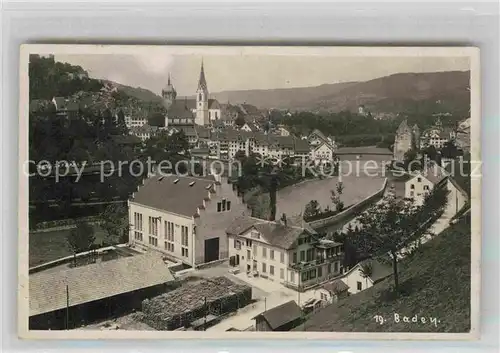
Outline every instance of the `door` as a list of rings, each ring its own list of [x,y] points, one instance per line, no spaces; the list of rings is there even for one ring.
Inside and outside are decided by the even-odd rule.
[[[205,240],[205,252],[204,261],[205,263],[215,261],[219,259],[219,237]]]

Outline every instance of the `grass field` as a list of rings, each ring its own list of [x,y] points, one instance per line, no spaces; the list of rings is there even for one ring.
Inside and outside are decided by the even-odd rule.
[[[323,209],[328,206],[333,207],[330,190],[336,190],[336,185],[339,180],[338,176],[327,179],[308,181],[287,187],[278,191],[277,198],[277,217],[284,213],[288,216],[293,217],[303,212],[304,206],[312,200],[317,200]],[[358,176],[342,176],[340,180],[342,181],[344,188],[341,199],[346,207],[356,203],[371,195],[381,189],[383,185],[384,178],[380,177]]]
[[[306,331],[352,332],[466,332],[470,331],[471,249],[471,226],[463,220],[449,228],[421,247],[415,255],[402,261],[400,265],[400,283],[402,292],[397,298],[392,294],[391,287],[393,283],[392,276],[368,289],[322,309],[309,317],[305,324]],[[385,318],[382,325],[373,318],[377,315]],[[403,322],[402,316],[409,316],[411,322]],[[396,322],[394,313],[400,315],[400,322]],[[429,323],[431,317],[436,319],[436,325]],[[411,321],[416,314],[418,322]],[[421,322],[422,317],[427,318],[425,324]],[[301,325],[297,330],[305,330]]]
[[[29,235],[29,266],[31,267],[35,266],[64,257],[68,256],[72,254],[67,244],[67,237],[71,230],[72,229],[64,229],[66,230],[49,231],[45,232],[31,233]],[[96,238],[95,243],[100,243],[104,240],[105,232],[97,226],[95,226],[96,231],[95,236]]]

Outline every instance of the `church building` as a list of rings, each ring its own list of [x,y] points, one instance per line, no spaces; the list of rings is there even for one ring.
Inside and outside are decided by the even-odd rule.
[[[419,128],[416,124],[412,127],[409,126],[406,119],[401,122],[396,132],[395,141],[393,151],[394,154],[393,159],[399,161],[403,161],[404,159],[405,153],[413,149],[418,149],[420,146],[419,139],[420,141],[420,132]]]
[[[196,98],[183,98],[177,99],[177,94],[171,82],[170,75],[166,86],[162,91],[162,96],[164,101],[164,105],[167,110],[167,116],[165,120],[165,127],[176,125],[190,125],[194,124],[204,126],[213,125],[215,121],[221,119],[221,107],[217,100],[209,98],[209,94],[207,82],[205,75],[204,66],[202,61],[196,94]]]

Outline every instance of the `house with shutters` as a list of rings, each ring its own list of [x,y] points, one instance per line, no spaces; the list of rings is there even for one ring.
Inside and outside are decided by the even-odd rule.
[[[276,282],[295,290],[303,291],[317,284],[339,275],[342,271],[343,245],[330,240],[320,239],[319,235],[312,228],[306,224],[300,226],[289,224],[285,216],[279,221],[269,221],[252,217],[245,216],[237,218],[227,229],[229,261],[231,266],[236,267],[242,272]]]

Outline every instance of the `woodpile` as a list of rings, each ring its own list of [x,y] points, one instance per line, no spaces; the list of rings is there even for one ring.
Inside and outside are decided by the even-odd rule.
[[[181,287],[157,297],[151,299],[147,299],[142,302],[143,321],[148,325],[158,330],[173,330],[183,327],[188,327],[190,323],[207,315],[221,316],[235,311],[249,304],[252,298],[252,292],[250,286],[235,283],[226,277],[217,277],[215,278],[205,279],[198,282],[185,284]]]

